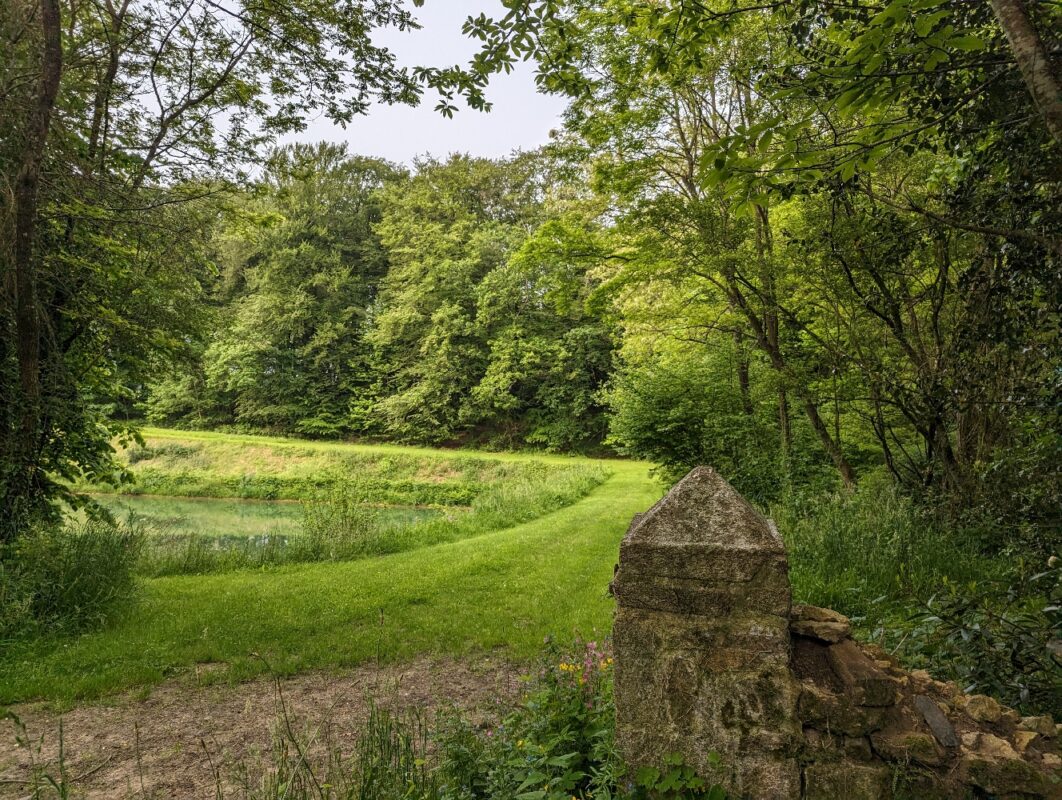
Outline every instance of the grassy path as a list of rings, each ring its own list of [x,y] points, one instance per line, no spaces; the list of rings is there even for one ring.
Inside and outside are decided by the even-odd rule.
[[[42,698],[68,702],[154,684],[204,663],[227,665],[217,673],[238,681],[266,670],[261,654],[278,673],[353,665],[376,658],[389,662],[421,654],[458,655],[500,647],[517,656],[534,652],[547,634],[562,637],[608,631],[613,604],[606,594],[620,539],[632,515],[647,508],[661,494],[644,463],[609,461],[612,476],[588,496],[570,506],[518,526],[469,539],[361,561],[288,567],[265,571],[145,580],[141,602],[125,619],[102,631],[73,638],[43,640],[0,657],[0,703]],[[478,453],[479,457],[517,458],[521,456]]]

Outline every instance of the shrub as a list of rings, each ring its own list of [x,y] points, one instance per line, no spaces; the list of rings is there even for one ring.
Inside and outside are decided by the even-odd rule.
[[[612,661],[607,649],[591,641],[571,652],[549,645],[530,690],[520,704],[499,725],[482,731],[454,718],[438,737],[442,759],[441,770],[450,796],[464,800],[526,796],[546,800],[568,800],[573,796],[613,797],[623,773],[613,747]]]
[[[129,448],[125,454],[128,465],[133,465],[143,461],[159,458],[167,457],[175,459],[189,459],[201,450],[201,446],[197,444],[167,443],[152,445],[135,445]]]
[[[1062,717],[1062,653],[1057,649],[1062,637],[1062,568],[1055,559],[1043,570],[1034,570],[1024,563],[1016,564],[1007,578],[959,583],[945,580],[937,594],[913,614],[907,625],[898,628],[906,633],[902,651],[908,660],[918,659],[939,672],[944,669],[968,691],[992,695],[1028,712]]]
[[[944,526],[937,514],[920,509],[890,483],[866,478],[857,492],[790,498],[771,509],[787,544],[796,599],[837,609],[851,616],[861,636],[879,641],[912,667],[925,667],[939,677],[953,679],[968,690],[992,695],[1032,713],[1062,713],[1062,656],[1053,651],[1062,631],[1062,571],[1057,566],[1036,568],[1004,551],[986,554],[980,531]]]
[[[0,614],[0,635],[9,638],[38,629],[82,630],[101,624],[124,602],[131,598],[135,589],[134,568],[143,544],[143,533],[138,527],[118,525],[103,519],[90,519],[83,522],[38,527],[22,534],[0,557],[0,599],[4,600]]]
[[[382,531],[379,512],[366,504],[369,498],[363,488],[356,483],[341,490],[337,490],[313,502],[303,504],[303,535],[294,542],[300,560],[312,561],[348,559],[377,552],[380,548],[379,536]]]

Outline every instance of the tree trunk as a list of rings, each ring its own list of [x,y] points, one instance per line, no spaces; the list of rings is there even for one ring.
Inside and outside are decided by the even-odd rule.
[[[740,329],[734,329],[733,337],[737,367],[737,373],[742,409],[744,414],[751,417],[755,412],[751,397],[750,372],[749,360],[745,353],[744,341],[745,337]]]
[[[780,431],[782,452],[783,458],[788,469],[791,461],[792,443],[792,431],[789,404],[787,390],[783,387],[779,387],[778,392],[778,410]]]
[[[36,97],[28,115],[19,170],[13,188],[14,222],[12,260],[16,347],[19,372],[18,423],[11,449],[13,458],[12,483],[5,492],[9,512],[0,527],[0,540],[13,538],[20,517],[29,512],[34,504],[42,477],[39,472],[41,398],[40,365],[41,328],[37,297],[37,264],[36,241],[41,169],[53,111],[58,93],[62,68],[61,20],[58,0],[41,0],[40,15],[43,41],[40,78]]]
[[[1027,88],[1056,142],[1062,144],[1062,81],[1056,73],[1050,57],[1037,30],[1029,17],[1025,4],[1022,0],[990,0],[995,15],[1008,41]]]
[[[855,473],[844,455],[839,443],[831,436],[827,427],[819,413],[817,405],[807,393],[799,392],[804,402],[807,416],[827,452],[833,461],[840,475],[845,486],[850,489],[854,489],[856,482]]]
[[[834,464],[846,488],[854,489],[856,482],[855,472],[847,460],[839,443],[834,440],[827,426],[820,415],[817,404],[806,387],[798,382],[790,381],[797,397],[803,402],[806,414],[813,428]],[[733,274],[726,275],[728,296],[733,305],[743,312],[755,337],[758,346],[768,357],[773,368],[782,376],[791,379],[792,374],[777,343],[772,343],[763,322],[750,307]]]

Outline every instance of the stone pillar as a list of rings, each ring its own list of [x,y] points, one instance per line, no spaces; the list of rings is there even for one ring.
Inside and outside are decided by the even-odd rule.
[[[661,766],[666,756],[678,753],[705,778],[723,783],[732,793],[755,800],[783,800],[800,797],[800,772],[795,756],[799,748],[800,728],[796,720],[796,689],[790,673],[789,615],[791,596],[785,550],[775,528],[713,470],[703,467],[693,470],[648,512],[635,518],[621,545],[619,569],[613,586],[618,604],[614,626],[616,734],[620,754],[633,766]],[[720,756],[717,766],[709,754]]]

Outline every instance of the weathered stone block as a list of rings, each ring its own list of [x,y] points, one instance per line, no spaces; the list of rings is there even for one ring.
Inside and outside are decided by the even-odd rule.
[[[891,796],[891,771],[885,766],[872,766],[845,761],[836,763],[818,763],[809,765],[804,772],[805,800],[888,800]]]
[[[711,660],[717,661],[721,670],[724,664],[739,669],[750,663],[759,663],[786,658],[789,639],[785,620],[773,614],[747,613],[699,620],[697,625],[690,625],[687,615],[621,606],[617,608],[614,627],[613,642],[616,647],[634,653],[664,651],[699,651]]]
[[[959,746],[960,742],[953,726],[938,704],[930,697],[923,695],[916,695],[913,699],[913,704],[924,720],[939,743],[946,748],[954,748]]]
[[[881,708],[860,706],[849,696],[842,694],[835,694],[820,688],[809,682],[803,682],[798,700],[797,714],[802,723],[822,731],[856,737],[860,737],[882,728],[884,721],[884,712]]]
[[[827,657],[834,672],[841,681],[846,691],[853,696],[858,704],[873,707],[883,707],[893,705],[896,701],[899,685],[896,679],[888,674],[860,650],[859,646],[850,639],[831,645],[827,651]]]
[[[1020,754],[1025,754],[1029,747],[1039,736],[1035,731],[1022,730],[1018,730],[1013,733],[1012,741],[1016,751]]]
[[[1021,719],[1020,726],[1022,730],[1034,732],[1046,738],[1054,738],[1056,731],[1056,727],[1052,717],[1049,715],[1041,716],[1026,716]]]
[[[1017,758],[998,759],[987,757],[980,753],[967,753],[961,758],[956,771],[957,777],[965,783],[979,788],[996,796],[1029,795],[1036,797],[1060,797],[1059,787],[1051,788],[1043,774],[1026,762]]]
[[[874,757],[868,737],[854,737],[846,736],[844,739],[844,752],[848,757],[858,761],[871,761]]]
[[[678,483],[666,497],[633,523],[620,548],[620,566],[613,583],[617,606],[613,637],[616,656],[615,689],[617,746],[628,764],[658,766],[674,752],[707,777],[714,775],[739,796],[784,800],[799,797],[800,773],[794,757],[801,734],[795,720],[796,688],[788,669],[790,589],[784,548],[774,528],[714,471],[700,467]],[[712,751],[722,756],[718,768],[706,760]]]
[[[938,746],[934,738],[927,734],[905,730],[887,730],[871,734],[870,739],[874,749],[878,754],[889,761],[904,763],[913,762],[928,766],[941,766],[945,760],[944,752]]]
[[[618,602],[625,607],[718,618],[749,611],[785,617],[790,603],[790,590],[784,579],[786,574],[783,566],[776,563],[764,565],[754,582],[711,582],[697,578],[693,579],[636,573],[624,569],[621,555],[621,568],[614,583],[614,593]]]
[[[830,643],[836,643],[848,637],[851,631],[851,627],[849,619],[835,611],[807,605],[794,605],[791,614],[790,629],[795,634]]]
[[[973,719],[980,722],[994,723],[999,721],[1002,715],[1003,709],[997,701],[990,697],[983,695],[976,695],[966,698],[964,706],[966,713]]]

